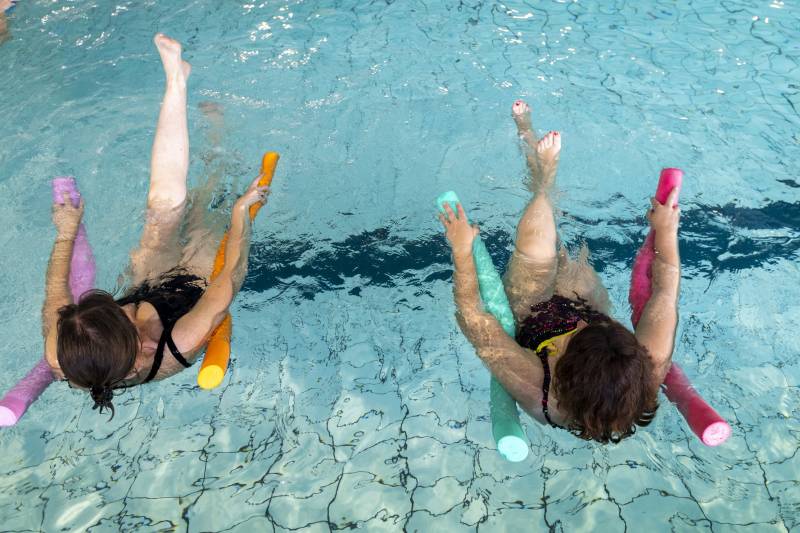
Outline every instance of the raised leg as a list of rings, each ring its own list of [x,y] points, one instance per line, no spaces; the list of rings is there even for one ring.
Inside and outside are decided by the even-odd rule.
[[[189,145],[186,106],[187,98],[186,84],[191,69],[190,65],[181,58],[182,49],[180,43],[162,34],[157,34],[153,40],[160,54],[166,77],[166,84],[151,155],[151,177],[148,198],[148,207],[157,209],[164,208],[170,209],[182,205],[186,197],[186,184],[189,161]]]
[[[536,175],[539,171],[539,166],[536,154],[536,150],[537,140],[532,125],[530,108],[526,102],[522,100],[516,100],[512,107],[512,115],[517,127],[519,137],[523,143],[522,147],[529,170],[530,175]]]
[[[561,138],[559,132],[550,132],[537,142],[531,126],[530,108],[523,100],[517,100],[512,107],[512,112],[520,137],[523,141],[530,174],[529,186],[534,196],[524,212],[518,227],[516,242],[516,250],[528,259],[535,260],[551,259],[555,257],[557,236],[550,193],[554,185],[561,145]]]
[[[177,264],[180,256],[177,243],[185,205],[189,150],[186,104],[186,83],[192,67],[181,58],[182,49],[180,43],[162,34],[156,34],[154,41],[160,55],[166,77],[166,84],[151,155],[151,173],[145,224],[139,247],[131,253],[131,265],[134,284],[171,268]]]
[[[538,168],[538,172],[531,175],[530,188],[534,196],[522,216],[517,229],[516,248],[520,253],[529,259],[551,259],[556,257],[557,236],[551,196],[552,187],[554,183],[561,143],[559,132],[550,132],[538,141],[536,149]]]
[[[557,235],[551,195],[555,179],[561,145],[560,133],[550,132],[537,142],[531,128],[530,109],[522,100],[515,102],[512,112],[521,137],[526,146],[526,154],[530,175],[530,187],[533,197],[520,220],[517,231],[514,253],[510,262],[506,278],[506,290],[513,310],[518,319],[526,313],[530,306],[552,295],[554,288],[557,269]]]

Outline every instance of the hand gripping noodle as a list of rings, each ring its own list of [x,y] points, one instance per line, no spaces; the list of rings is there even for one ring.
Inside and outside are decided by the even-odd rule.
[[[199,386],[204,389],[211,389],[216,387],[223,381],[230,357],[230,346],[232,327],[232,320],[230,314],[228,314],[212,333],[206,348],[206,352],[198,374],[197,381]],[[267,186],[271,184],[276,166],[279,159],[279,154],[275,152],[268,152],[263,155],[259,181],[258,186]],[[212,281],[220,273],[225,264],[225,250],[228,236],[227,231],[220,242],[211,277]],[[250,221],[254,219],[263,204],[259,202],[251,206],[249,210]]]
[[[715,446],[724,442],[731,435],[731,428],[727,423],[712,407],[708,405],[693,387],[679,366],[674,362],[664,380],[665,393],[669,400],[674,403],[686,420],[693,432],[708,446]],[[651,295],[651,266],[655,257],[654,244],[654,233],[651,229],[633,264],[629,300],[632,310],[632,322],[634,326],[638,323],[644,308]],[[656,200],[663,204],[674,188],[680,188],[683,174],[680,169],[668,168],[662,170],[656,193]]]
[[[493,376],[490,385],[490,409],[492,424],[492,431],[499,453],[506,459],[512,462],[519,462],[527,457],[529,450],[526,438],[521,426],[518,409],[515,401]],[[515,324],[513,315],[506,296],[502,280],[496,269],[485,245],[480,237],[476,237],[473,244],[473,256],[478,277],[480,294],[486,310],[496,318],[506,333],[513,338],[515,334]],[[455,213],[460,202],[455,192],[449,191],[440,195],[436,200],[439,211],[444,212],[444,203],[448,202]]]
[[[43,358],[39,363],[8,392],[0,401],[0,426],[8,426],[15,425],[24,414],[27,409],[53,381],[53,377],[50,367]],[[83,224],[81,223],[74,244],[70,267],[69,283],[73,299],[76,303],[82,294],[94,286],[96,270],[94,259]],[[80,202],[80,195],[73,177],[57,177],[52,181],[53,203],[63,203],[63,197],[65,193],[69,194],[70,199],[74,206],[78,206]]]

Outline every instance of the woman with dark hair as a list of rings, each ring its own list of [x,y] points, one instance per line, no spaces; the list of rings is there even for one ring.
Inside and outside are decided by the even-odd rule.
[[[47,272],[43,320],[46,358],[56,376],[90,392],[95,408],[111,408],[114,389],[166,378],[183,370],[202,352],[211,333],[224,318],[246,275],[250,233],[249,206],[264,201],[269,189],[253,183],[232,207],[223,270],[213,281],[208,282],[223,228],[211,227],[203,223],[206,205],[196,196],[187,221],[186,246],[180,246],[187,201],[187,180],[189,153],[186,107],[186,85],[191,66],[181,58],[181,44],[159,33],[154,39],[166,74],[166,88],[160,111],[151,157],[151,172],[145,224],[139,247],[131,253],[131,289],[118,301],[104,291],[90,291],[73,303],[68,286],[70,259],[83,209],[82,205],[76,208],[68,201],[54,207],[53,221],[58,231]]]
[[[609,315],[609,296],[588,261],[588,250],[584,247],[575,261],[558,244],[551,197],[561,146],[560,134],[552,131],[536,141],[527,103],[518,100],[511,109],[525,149],[533,197],[519,222],[514,251],[503,283],[517,324],[516,340],[507,335],[494,317],[482,310],[471,246],[479,229],[469,225],[460,204],[456,214],[446,205],[446,213],[440,216],[453,251],[454,287],[458,324],[490,371],[531,417],[544,424],[565,428],[584,439],[605,443],[618,441],[651,422],[657,407],[657,393],[670,366],[676,328],[680,272],[677,236],[679,209],[673,206],[678,191],[674,191],[663,206],[654,199],[647,218],[655,232],[656,259],[652,267],[653,293],[633,334]]]

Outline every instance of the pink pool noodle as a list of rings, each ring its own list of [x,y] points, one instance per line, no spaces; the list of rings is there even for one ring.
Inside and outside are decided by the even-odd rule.
[[[16,424],[28,408],[53,381],[53,377],[49,364],[43,359],[4,396],[0,402],[0,426],[10,426]],[[79,297],[86,291],[94,287],[96,270],[94,258],[82,223],[75,240],[71,261],[69,283],[74,302],[78,301]],[[57,177],[52,181],[53,199],[54,203],[62,203],[64,193],[68,193],[73,204],[77,206],[81,200],[74,178],[70,177]]]
[[[731,428],[727,423],[712,407],[708,405],[693,387],[679,366],[673,363],[664,380],[665,394],[677,407],[695,434],[708,446],[715,446],[724,442],[731,435]],[[629,299],[632,309],[632,324],[637,324],[644,308],[651,295],[651,266],[655,256],[654,247],[654,233],[651,229],[633,264]],[[655,197],[661,204],[665,203],[671,191],[675,188],[680,189],[683,173],[679,168],[662,169]]]

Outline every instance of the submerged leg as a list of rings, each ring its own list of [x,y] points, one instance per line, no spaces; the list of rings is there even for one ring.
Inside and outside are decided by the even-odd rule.
[[[156,34],[154,41],[160,55],[166,77],[165,91],[159,115],[151,156],[151,172],[146,219],[139,247],[131,253],[131,266],[134,284],[176,266],[179,256],[178,235],[186,199],[186,184],[189,161],[189,147],[186,108],[186,83],[192,67],[181,58],[182,49],[180,43],[162,34]]]
[[[209,213],[209,207],[215,190],[223,174],[225,164],[219,159],[224,121],[223,107],[217,103],[205,101],[199,104],[200,109],[209,122],[208,139],[209,149],[203,157],[207,182],[190,192],[190,203],[185,234],[187,241],[182,250],[180,265],[198,276],[209,279],[217,249],[229,218],[218,213]]]
[[[584,300],[595,310],[608,315],[611,311],[611,305],[608,293],[599,276],[589,262],[589,248],[584,244],[580,249],[577,259],[572,259],[563,249],[559,254],[558,269],[555,286],[555,293],[571,299],[580,298]]]

